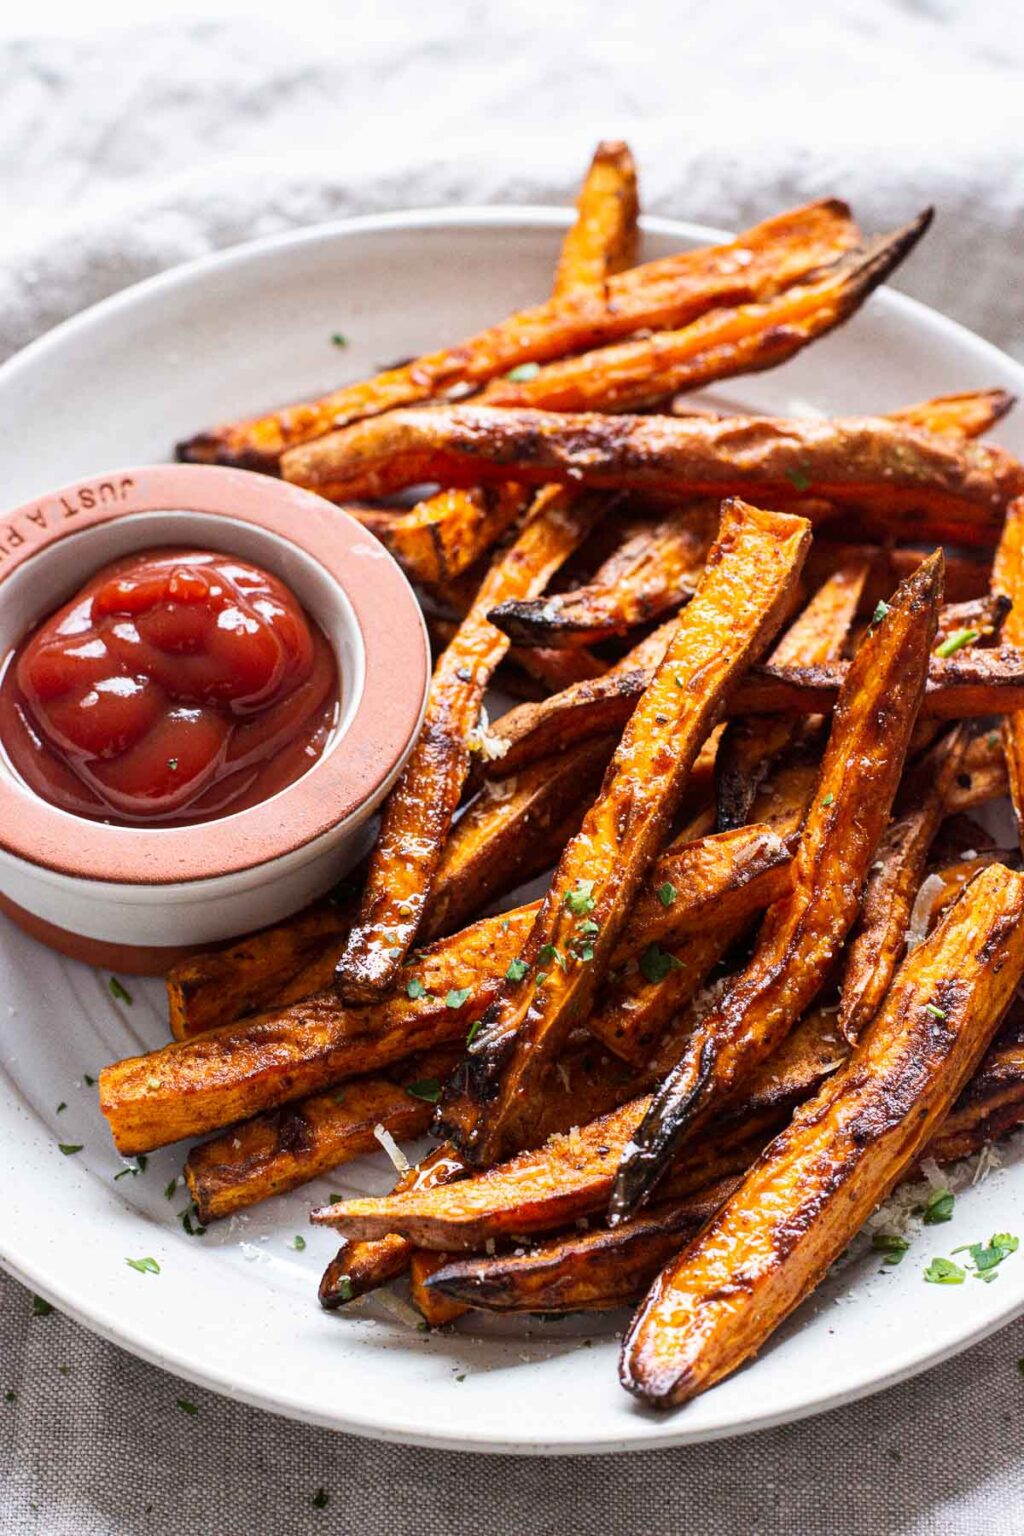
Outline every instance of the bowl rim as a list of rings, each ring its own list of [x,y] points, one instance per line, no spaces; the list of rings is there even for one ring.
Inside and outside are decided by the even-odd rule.
[[[207,514],[269,533],[316,563],[347,600],[363,643],[363,682],[358,702],[340,740],[297,780],[256,806],[200,824],[156,828],[112,826],[78,817],[46,802],[7,772],[0,773],[0,853],[55,877],[119,886],[159,888],[240,875],[312,848],[372,813],[404,766],[422,723],[430,674],[429,642],[422,613],[405,575],[377,539],[347,512],[309,491],[252,471],[214,466],[163,464],[110,471],[59,488],[4,515],[3,523],[18,541],[0,565],[0,587],[29,563],[67,538],[87,540],[91,531],[142,513],[179,512]]]

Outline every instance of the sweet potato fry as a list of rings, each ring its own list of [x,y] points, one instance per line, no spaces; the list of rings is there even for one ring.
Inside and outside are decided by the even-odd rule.
[[[678,1061],[661,1086],[622,1163],[610,1207],[613,1218],[622,1219],[649,1196],[680,1145],[775,1047],[815,997],[858,913],[863,882],[888,819],[924,688],[928,659],[942,593],[942,555],[938,552],[894,593],[891,604],[858,649],[837,707],[829,741],[794,860],[791,889],[767,914],[751,961],[696,1026]]]
[[[709,556],[698,594],[680,618],[663,661],[625,731],[598,798],[564,852],[521,959],[524,973],[503,986],[442,1100],[440,1119],[468,1159],[479,1165],[528,1142],[534,1115],[533,1095],[573,1025],[585,1016],[623,929],[631,902],[679,807],[689,771],[734,679],[774,632],[785,613],[811,535],[806,521],[726,502],[718,538]]]
[[[680,326],[718,304],[752,302],[775,294],[858,244],[859,236],[847,206],[833,199],[777,215],[723,245],[680,253],[608,278],[606,304],[585,306],[572,297],[552,300],[516,314],[465,341],[338,390],[324,398],[204,432],[177,446],[177,457],[188,461],[227,464],[273,472],[284,450],[317,437],[351,421],[443,395],[454,388],[481,384],[527,363],[542,362],[619,339],[643,328],[658,329]]]
[[[434,938],[459,927],[509,890],[555,865],[567,839],[574,834],[598,788],[617,741],[614,737],[597,737],[554,757],[532,764],[513,782],[486,784],[452,829],[443,849],[421,931],[424,938]]]
[[[406,512],[397,515],[379,529],[378,535],[413,580],[429,585],[449,583],[460,576],[494,545],[526,509],[530,495],[517,485],[500,483],[493,486],[443,489]]]
[[[621,728],[630,717],[653,674],[653,667],[613,668],[604,676],[569,688],[542,701],[516,706],[491,727],[496,750],[482,770],[489,779],[519,773],[526,765],[553,752],[559,741],[570,745]],[[932,720],[951,720],[1000,714],[1024,707],[1024,653],[1007,644],[989,649],[963,649],[948,657],[931,656],[920,716]],[[768,663],[753,665],[731,694],[726,706],[727,714],[821,715],[832,712],[850,670],[847,662],[832,662],[813,667],[784,666]]]
[[[336,968],[336,982],[342,996],[351,1002],[367,1002],[381,995],[391,984],[419,929],[443,847],[469,771],[471,738],[493,672],[508,648],[508,640],[486,617],[503,598],[535,595],[570,554],[604,510],[602,503],[549,490],[539,493],[536,508],[512,546],[495,560],[458,632],[437,663],[430,686],[424,723],[410,758],[386,802],[357,917],[349,933]]]
[[[860,613],[870,618],[879,600],[887,600],[892,592],[931,552],[932,546],[901,545],[897,546],[847,542],[830,537],[831,531],[827,525],[817,532],[805,568],[805,580],[815,588],[837,569],[862,561],[869,562],[869,575],[861,596]],[[968,601],[988,596],[991,565],[981,550],[973,554],[947,552],[944,588],[947,602]]]
[[[553,1134],[543,1147],[460,1181],[459,1187],[422,1192],[396,1191],[391,1196],[345,1201],[313,1212],[314,1223],[337,1228],[353,1238],[376,1239],[393,1229],[434,1251],[473,1251],[490,1239],[515,1234],[552,1231],[605,1208],[619,1158],[650,1101],[646,1095],[565,1134]],[[665,1193],[674,1197],[695,1192],[711,1181],[749,1167],[752,1140],[761,1135],[763,1143],[791,1109],[844,1060],[846,1046],[836,1038],[834,1015],[815,1013],[794,1030],[781,1053],[762,1066],[701,1147],[685,1153],[674,1166]]]
[[[994,728],[976,737],[969,743],[964,760],[950,788],[947,800],[947,810],[951,813],[963,812],[1008,794],[1009,786],[1006,764],[998,729]]]
[[[525,678],[539,684],[545,693],[556,692],[569,685],[603,675],[610,665],[582,646],[570,650],[538,646],[511,646],[507,659],[510,667],[518,668]]]
[[[906,947],[907,931],[914,900],[925,871],[930,848],[945,813],[947,797],[968,745],[968,732],[961,726],[946,734],[915,774],[909,802],[885,830],[866,883],[860,916],[846,956],[838,1021],[843,1036],[853,1045],[878,1010]]]
[[[1024,646],[1024,496],[1013,502],[1008,509],[1000,542],[995,558],[992,576],[993,591],[1011,599],[1011,608],[1004,625],[1004,634],[1007,641],[1015,646]],[[1018,828],[1018,835],[1024,848],[1024,710],[1019,705],[1008,709],[1002,728],[1003,746],[1008,775],[1010,793]]]
[[[563,242],[552,291],[552,300],[606,304],[606,285],[608,277],[634,265],[639,207],[636,169],[629,147],[621,141],[603,141],[597,146],[577,201],[577,218]]]
[[[970,439],[983,435],[1012,409],[1016,398],[1001,388],[988,390],[967,392],[935,398],[887,413],[891,418],[904,421],[936,434]]]
[[[490,612],[490,620],[515,642],[556,647],[586,646],[624,634],[631,628],[672,612],[692,596],[718,524],[718,506],[704,503],[693,508],[680,509],[635,532],[595,574],[591,582],[572,591],[529,601],[506,601]]]
[[[170,1025],[173,1036],[179,1040],[266,1007],[277,1001],[283,988],[305,967],[314,955],[334,946],[338,952],[350,925],[354,909],[352,904],[327,900],[310,907],[293,918],[246,937],[224,948],[192,956],[172,967],[166,979]]]
[[[184,1163],[184,1177],[202,1223],[228,1216],[272,1196],[291,1190],[361,1155],[379,1150],[374,1128],[381,1124],[398,1140],[420,1136],[428,1130],[438,1087],[458,1060],[459,1047],[446,1047],[406,1060],[390,1075],[356,1078],[337,1088],[259,1116],[193,1148]]]
[[[426,480],[455,485],[510,477],[527,483],[568,482],[584,487],[663,492],[677,497],[756,495],[780,504],[810,495],[837,504],[868,505],[881,527],[967,544],[994,545],[1007,503],[1024,488],[1024,472],[1013,457],[992,446],[937,437],[905,423],[872,416],[829,420],[752,418],[705,419],[561,413],[470,405],[447,408],[414,408],[357,424],[287,453],[281,463],[285,477],[331,498],[379,497]]]
[[[906,257],[929,226],[933,211],[927,210],[905,228],[872,241],[864,249],[847,253],[831,266],[764,302],[714,310],[680,330],[662,332],[548,364],[527,380],[495,380],[482,392],[482,403],[513,407],[537,407],[558,411],[634,411],[717,380],[779,366],[813,340],[845,322]]]
[[[377,1072],[416,1052],[462,1040],[471,1021],[479,1017],[526,942],[541,904],[534,903],[479,922],[421,951],[400,973],[400,986],[381,1002],[354,1009],[341,1004],[333,990],[322,990],[292,1003],[105,1068],[100,1080],[100,1101],[119,1149],[136,1153],[179,1139],[216,1130],[264,1110],[321,1091],[351,1077]],[[671,848],[654,864],[654,889],[667,882],[678,886],[679,898],[669,911],[659,902],[646,903],[627,926],[613,958],[618,965],[665,934],[700,925],[720,899],[726,913],[754,912],[777,893],[789,857],[785,846],[764,827],[751,826],[727,837]]]
[[[1024,877],[994,865],[977,877],[930,938],[906,960],[861,1046],[772,1143],[725,1206],[681,1256],[665,1269],[636,1315],[622,1347],[621,1378],[626,1388],[656,1407],[679,1405],[712,1385],[757,1351],[774,1329],[814,1287],[868,1215],[920,1153],[980,1061],[1024,973]]]
[[[732,719],[724,732],[716,760],[717,827],[721,832],[746,823],[756,793],[775,759],[794,740],[799,727],[789,720],[752,716]],[[776,665],[814,665],[839,659],[859,603],[868,570],[866,562],[860,561],[838,568],[824,582],[773,649],[770,660]]]

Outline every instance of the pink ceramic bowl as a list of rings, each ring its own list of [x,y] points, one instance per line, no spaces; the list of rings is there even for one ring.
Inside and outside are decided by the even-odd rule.
[[[422,722],[430,671],[428,639],[415,596],[394,560],[358,522],[320,498],[280,481],[242,471],[196,466],[159,466],[119,471],[66,487],[0,518],[0,657],[6,656],[33,624],[69,598],[95,570],[123,554],[176,544],[231,552],[279,576],[314,617],[336,650],[342,689],[341,724],[323,756],[296,782],[255,807],[196,826],[138,829],[88,821],[48,804],[26,787],[0,754],[0,908],[38,938],[78,958],[135,972],[157,973],[183,951],[278,921],[329,890],[369,845],[373,813],[402,769]]]

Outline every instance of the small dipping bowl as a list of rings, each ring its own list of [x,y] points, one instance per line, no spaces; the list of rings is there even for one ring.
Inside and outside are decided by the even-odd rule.
[[[416,597],[394,559],[356,520],[322,499],[285,482],[240,470],[184,465],[162,465],[116,471],[68,486],[0,518],[0,656],[6,658],[32,628],[73,596],[97,570],[122,556],[176,546],[224,552],[263,568],[285,584],[324,632],[337,658],[341,697],[339,723],[322,756],[297,780],[256,806],[195,825],[117,826],[80,817],[44,801],[21,781],[0,751],[0,909],[41,942],[88,963],[137,974],[160,974],[185,952],[277,922],[329,891],[370,845],[372,816],[408,759],[422,722],[430,674],[429,642]]]

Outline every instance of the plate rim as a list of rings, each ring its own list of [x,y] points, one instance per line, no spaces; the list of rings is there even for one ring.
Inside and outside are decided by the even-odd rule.
[[[484,1454],[573,1455],[651,1450],[748,1434],[824,1413],[902,1382],[974,1345],[1024,1312],[1024,1287],[996,1310],[962,1329],[953,1340],[910,1346],[869,1379],[857,1379],[841,1390],[825,1388],[798,1405],[790,1403],[738,1423],[734,1415],[688,1429],[685,1412],[658,1418],[638,1410],[632,1423],[644,1426],[635,1436],[579,1434],[569,1421],[565,1437],[516,1441],[505,1431],[479,1429],[454,1435],[425,1428],[420,1415],[404,1420],[392,1410],[386,1419],[360,1407],[359,1398],[349,1394],[343,1412],[320,1412],[282,1384],[269,1391],[251,1381],[247,1369],[232,1378],[226,1369],[205,1367],[182,1335],[170,1351],[154,1343],[154,1329],[116,1315],[116,1299],[82,1302],[76,1297],[73,1266],[65,1266],[57,1277],[30,1257],[31,1244],[17,1244],[19,1211],[9,1181],[0,1181],[0,1210],[8,1208],[8,1219],[0,1222],[0,1267],[91,1331],[175,1376],[231,1399],[299,1421],[375,1440]],[[362,215],[274,233],[205,254],[134,283],[63,320],[0,364],[0,388],[9,387],[23,370],[69,339],[116,314],[221,268],[240,267],[271,255],[351,236],[435,229],[517,228],[527,231],[568,227],[572,210],[529,203],[497,206],[448,206]],[[989,364],[1015,376],[1024,396],[1024,366],[990,342],[930,306],[886,286],[875,297],[875,304],[907,317],[918,327],[974,353],[980,365]],[[644,216],[641,230],[692,244],[729,238],[722,229],[659,216]],[[28,1111],[27,1135],[42,1140],[43,1124],[13,1083],[15,1112]],[[114,1203],[112,1212],[135,1221],[146,1220],[132,1208]],[[92,1179],[83,1169],[74,1171],[75,1179]]]

